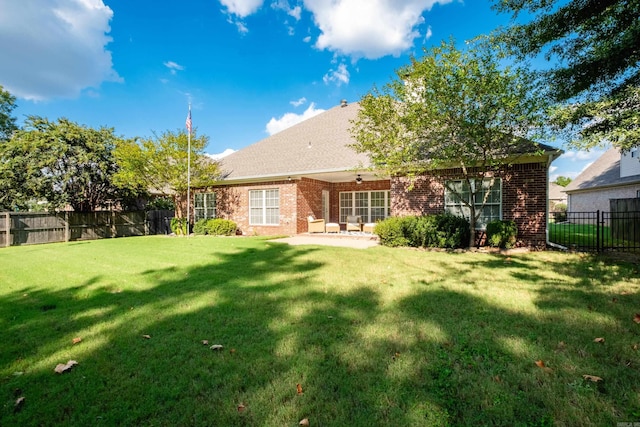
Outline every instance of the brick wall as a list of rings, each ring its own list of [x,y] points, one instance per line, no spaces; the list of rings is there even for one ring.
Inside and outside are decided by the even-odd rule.
[[[216,192],[216,209],[217,217],[233,220],[238,225],[238,229],[245,235],[276,235],[280,234],[293,235],[297,233],[297,215],[296,211],[297,191],[296,181],[274,181],[265,183],[233,185],[203,189],[197,191]],[[280,206],[280,216],[279,225],[250,225],[249,220],[249,190],[266,190],[279,188]]]
[[[273,235],[278,234],[291,235],[306,232],[308,228],[307,217],[311,215],[322,218],[322,190],[328,190],[330,194],[330,215],[325,221],[339,223],[339,193],[349,191],[377,191],[391,189],[391,215],[396,216],[435,214],[444,212],[444,186],[441,178],[432,176],[421,176],[412,180],[400,177],[389,180],[366,181],[358,185],[353,181],[338,183],[332,183],[306,178],[290,181],[277,181],[254,184],[233,185],[202,190],[216,192],[218,217],[230,219],[236,222],[243,234]],[[529,247],[544,247],[546,239],[547,176],[545,163],[511,165],[495,175],[502,178],[502,206],[504,219],[513,219],[517,224],[520,244]],[[258,226],[249,224],[248,199],[249,189],[280,189],[280,224],[276,226]],[[462,175],[460,169],[450,169],[439,175],[449,179],[460,179]]]
[[[502,179],[502,201],[503,219],[515,221],[518,227],[518,238],[520,245],[535,248],[544,247],[546,242],[547,176],[546,163],[513,164],[494,175]],[[412,180],[403,177],[393,178],[391,182],[391,215],[396,216],[435,214],[444,212],[444,186],[441,178],[432,176],[422,176]],[[452,169],[441,172],[443,179],[460,179],[462,175],[461,169]]]

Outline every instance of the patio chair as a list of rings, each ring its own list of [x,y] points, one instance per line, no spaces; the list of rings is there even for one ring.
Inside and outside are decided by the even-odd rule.
[[[311,233],[324,233],[325,231],[325,220],[323,219],[316,219],[312,216],[308,216],[308,232]]]
[[[362,231],[362,220],[361,216],[347,216],[346,227],[346,231]]]

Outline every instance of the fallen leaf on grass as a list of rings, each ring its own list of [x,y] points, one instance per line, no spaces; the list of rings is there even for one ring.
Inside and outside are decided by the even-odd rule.
[[[599,343],[603,343],[605,342],[605,338],[601,337],[599,337],[594,339],[594,342]]]
[[[215,351],[223,349],[223,346],[219,344],[215,344],[211,346],[210,349]]]
[[[300,426],[306,426],[308,427],[310,425],[309,422],[308,418],[304,418],[306,419],[302,419],[299,423]]]
[[[604,380],[600,377],[591,375],[585,375],[587,374],[583,375],[583,378],[590,381],[595,382],[603,381]]]
[[[618,299],[615,297],[613,297],[612,300],[613,303],[617,303]]]
[[[635,323],[639,323],[640,325],[640,313],[636,313],[633,319],[633,320]]]
[[[207,340],[203,340],[201,341],[203,345],[208,345],[209,343],[209,341]]]
[[[303,394],[303,390],[301,384],[297,384],[297,394]]]
[[[247,407],[243,404],[239,404],[237,407],[238,412],[243,412],[246,408]]]
[[[546,372],[552,372],[552,369],[546,366],[543,360],[539,360],[535,361],[536,366],[537,366],[542,369]]]
[[[141,336],[146,339],[151,339],[151,336],[147,334]]]
[[[54,369],[55,372],[61,374],[70,370],[73,366],[78,364],[78,362],[74,360],[70,360],[65,364],[58,364]]]
[[[21,410],[23,405],[25,401],[25,397],[24,396],[20,396],[15,402],[14,407],[14,412],[17,412]]]
[[[230,354],[235,354],[236,351],[235,348],[231,348],[230,350]]]
[[[77,344],[81,342],[82,340],[82,338],[80,337],[76,337],[72,339],[72,343],[75,344]]]
[[[564,341],[560,341],[557,346],[557,348],[561,350],[564,349],[565,349],[566,345]]]
[[[638,350],[638,346],[639,348],[638,344],[634,344],[632,347],[633,350]]]
[[[499,375],[497,375],[493,377],[493,380],[497,383],[501,383],[502,381]]]

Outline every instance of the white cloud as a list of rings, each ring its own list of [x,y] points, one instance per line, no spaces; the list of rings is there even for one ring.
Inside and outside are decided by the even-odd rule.
[[[294,18],[298,21],[301,19],[301,12],[302,10],[300,6],[291,7],[288,0],[279,0],[272,2],[271,7],[276,10],[281,10],[285,12],[290,16]]]
[[[431,26],[428,26],[424,39],[424,41],[425,41],[429,40],[432,36],[433,34]]]
[[[235,15],[241,18],[248,16],[256,12],[263,4],[263,0],[220,0],[221,5],[225,7],[228,14]]]
[[[311,41],[311,36],[307,36],[303,38],[303,42],[308,43]]]
[[[313,14],[314,20],[321,33],[315,45],[318,49],[325,49],[355,58],[364,57],[370,59],[374,59],[389,55],[397,56],[413,46],[413,42],[420,34],[417,27],[424,23],[423,13],[430,10],[435,3],[446,4],[453,0],[380,0],[376,1],[364,0],[304,0],[304,6]]]
[[[298,107],[306,103],[307,101],[306,97],[303,97],[295,101],[290,101],[290,104],[294,106],[294,107]]]
[[[185,69],[185,67],[175,62],[171,61],[168,61],[163,63],[170,71],[172,75],[175,75],[177,71],[181,71]]]
[[[580,161],[578,162],[589,160],[594,160],[600,157],[605,151],[595,149],[591,151],[568,151],[563,154],[560,158],[561,159],[573,161]]]
[[[0,17],[0,55],[3,59],[0,63],[1,84],[16,97],[38,101],[56,97],[76,97],[86,88],[98,87],[104,81],[122,82],[121,78],[113,68],[111,52],[105,48],[112,39],[107,35],[110,31],[109,23],[114,12],[100,0],[22,0],[2,2]]]
[[[230,148],[227,149],[225,149],[222,153],[212,154],[206,154],[206,156],[207,156],[214,160],[218,160],[223,158],[237,151]]]
[[[294,125],[319,114],[326,110],[315,108],[315,103],[311,103],[305,112],[300,115],[293,113],[286,113],[278,119],[272,117],[266,126],[266,130],[269,135],[273,135]]]
[[[350,79],[350,74],[347,69],[346,65],[343,63],[338,66],[336,70],[332,69],[326,74],[322,77],[325,84],[334,83],[338,86],[344,84],[348,84]]]

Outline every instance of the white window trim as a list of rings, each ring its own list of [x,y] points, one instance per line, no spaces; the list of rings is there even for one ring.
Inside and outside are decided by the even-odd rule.
[[[367,193],[367,216],[362,218],[363,222],[370,222],[372,206],[371,205],[371,193],[384,192],[384,218],[388,218],[390,215],[390,190],[369,190],[365,191],[348,191],[339,193],[339,222],[346,225],[346,216],[358,215],[357,211],[358,207],[356,205],[356,200],[355,193]],[[343,194],[351,194],[351,204],[350,211],[345,216],[345,221],[341,221],[343,217],[342,213],[343,205],[342,207]],[[379,209],[379,206],[374,207]]]
[[[268,189],[259,189],[249,190],[248,198],[249,198],[248,204],[249,208],[248,217],[249,221],[249,225],[264,226],[280,226],[280,192],[279,188],[270,188]],[[266,196],[268,191],[277,191],[278,199],[278,208],[277,223],[267,223],[267,213]],[[262,211],[261,214],[261,222],[257,223],[253,222],[252,209],[258,209],[253,207],[252,206],[252,193],[261,193],[261,200],[262,204],[260,207]]]
[[[209,219],[216,218],[217,212],[217,200],[215,192],[210,192],[208,193],[196,193],[194,200],[194,217],[196,221],[200,219]],[[202,196],[203,205],[199,208],[197,204],[198,196]],[[213,197],[213,207],[209,207],[206,200],[210,197]],[[203,213],[201,217],[198,215],[201,210]],[[208,211],[213,210],[212,214]]]
[[[502,178],[494,178],[494,186],[498,184],[499,195],[500,193],[499,202],[497,203],[492,203],[488,202],[484,204],[483,208],[494,206],[499,206],[499,215],[497,219],[503,219],[503,195]],[[458,208],[458,210],[467,209],[466,205],[462,201],[458,201],[454,203],[447,203],[447,194],[450,190],[448,188],[445,184],[444,202],[444,206],[445,212],[450,212],[449,207]],[[490,182],[493,178],[487,178],[481,179],[476,179],[470,180],[474,183],[480,181]],[[484,226],[480,223],[476,223],[476,230],[485,230],[487,226]],[[447,182],[460,182],[464,185],[466,184],[465,180],[459,179],[452,180],[447,180]],[[471,197],[471,193],[469,193],[469,197]]]

